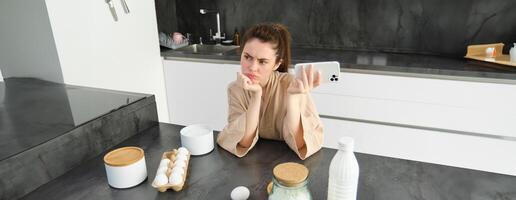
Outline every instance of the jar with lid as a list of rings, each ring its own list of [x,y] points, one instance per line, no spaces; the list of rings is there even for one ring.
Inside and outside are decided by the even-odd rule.
[[[273,170],[272,188],[270,188],[269,195],[269,200],[312,200],[311,194],[308,188],[308,176],[309,172],[307,168],[303,165],[297,163],[290,162],[277,165]]]

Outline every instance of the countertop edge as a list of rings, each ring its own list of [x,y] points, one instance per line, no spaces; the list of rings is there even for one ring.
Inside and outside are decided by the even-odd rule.
[[[355,73],[368,74],[379,75],[396,76],[418,78],[424,78],[433,79],[448,80],[457,81],[476,82],[488,83],[503,84],[509,84],[516,85],[516,80],[507,79],[489,78],[479,77],[457,76],[450,75],[428,74],[417,73],[403,72],[383,71],[379,70],[355,69],[351,68],[341,68],[341,72]],[[238,61],[222,59],[196,58],[190,58],[175,56],[162,56],[162,60],[169,60],[182,61],[197,62],[219,64],[240,64],[240,62]]]

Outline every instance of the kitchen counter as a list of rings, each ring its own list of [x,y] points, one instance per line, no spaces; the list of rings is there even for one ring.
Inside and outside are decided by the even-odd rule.
[[[328,168],[336,150],[324,148],[304,161],[299,160],[284,142],[261,139],[250,153],[242,158],[238,158],[217,146],[211,153],[201,156],[195,156],[191,157],[186,185],[181,192],[168,191],[162,194],[150,186],[151,182],[154,178],[162,153],[173,148],[180,148],[180,141],[179,132],[182,126],[167,124],[163,123],[130,138],[116,147],[137,146],[144,148],[148,174],[148,179],[138,186],[128,189],[113,189],[108,186],[102,158],[106,152],[89,161],[27,195],[22,199],[162,199],[229,199],[229,194],[234,187],[242,185],[248,187],[251,192],[251,199],[267,199],[266,186],[272,176],[272,169],[277,164],[285,162],[295,162],[302,163],[310,169],[309,187],[315,199],[325,199],[327,190]],[[358,194],[358,200],[371,200],[378,199],[387,200],[430,199],[434,200],[449,199],[468,199],[472,200],[489,199],[516,199],[516,177],[465,169],[358,153],[356,154],[360,167],[360,176]]]
[[[292,48],[292,63],[324,61],[339,61],[341,65],[341,71],[346,72],[352,72],[394,75],[429,78],[439,78],[456,80],[494,82],[499,83],[516,83],[516,68],[512,67],[492,64],[460,58],[453,58],[430,55],[372,52],[310,48]],[[240,56],[241,53],[239,49],[234,50],[222,55],[185,54],[169,49],[165,47],[161,47],[161,54],[164,59],[181,60],[196,60],[206,62],[226,63],[239,64]]]
[[[89,121],[119,108],[130,104],[139,100],[151,96],[149,95],[76,86],[55,83],[32,78],[7,78],[4,82],[0,82],[0,161],[4,160],[10,157],[61,135]]]

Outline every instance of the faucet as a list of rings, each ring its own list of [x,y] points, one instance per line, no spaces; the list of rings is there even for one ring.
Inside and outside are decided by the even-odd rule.
[[[214,40],[221,39],[225,39],[225,35],[223,36],[222,36],[220,28],[220,13],[216,10],[200,9],[200,14],[204,14],[202,15],[209,13],[216,13],[217,25],[217,31],[213,37]]]

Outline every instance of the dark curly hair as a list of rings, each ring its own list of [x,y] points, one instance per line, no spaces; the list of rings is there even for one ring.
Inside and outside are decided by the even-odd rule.
[[[256,25],[255,25],[244,33],[242,45],[243,43],[242,50],[249,39],[256,38],[263,42],[269,42],[275,45],[274,49],[277,51],[276,58],[276,63],[281,61],[281,65],[276,70],[280,72],[287,72],[291,61],[291,48],[290,50],[291,42],[291,36],[285,25],[274,23],[261,23]]]

